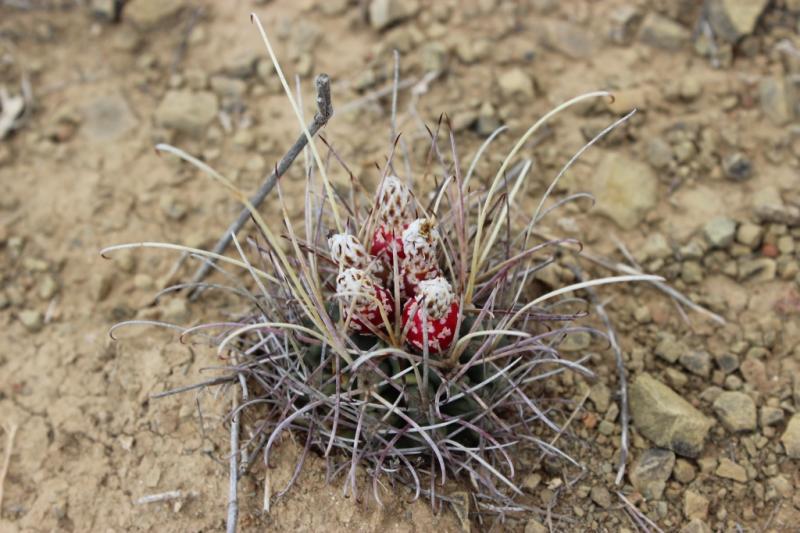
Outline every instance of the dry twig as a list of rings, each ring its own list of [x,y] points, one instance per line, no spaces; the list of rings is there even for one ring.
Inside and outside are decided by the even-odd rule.
[[[307,144],[309,140],[303,131],[295,143],[283,157],[264,183],[250,200],[251,204],[257,208],[276,185],[277,181],[288,169]],[[330,90],[330,78],[325,74],[321,74],[315,79],[317,94],[316,99],[318,110],[308,128],[308,132],[312,136],[325,126],[333,114],[333,109]],[[222,254],[230,244],[233,235],[237,234],[250,217],[250,212],[247,208],[243,208],[236,220],[230,225],[215,245],[212,251],[216,254]],[[198,284],[207,276],[213,266],[208,262],[204,262],[198,269],[192,279],[191,284]],[[201,289],[199,287],[189,292],[189,297],[193,299],[200,294]],[[187,256],[185,254],[180,261],[184,261]]]

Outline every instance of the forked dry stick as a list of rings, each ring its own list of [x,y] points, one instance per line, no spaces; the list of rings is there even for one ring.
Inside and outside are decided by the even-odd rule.
[[[2,467],[0,471],[0,513],[2,513],[2,507],[4,492],[4,484],[9,469],[13,448],[15,438],[18,427],[15,423],[11,423],[4,427],[7,437],[6,451]]]
[[[284,174],[308,143],[308,139],[304,132],[301,132],[297,140],[282,158],[276,167],[249,202],[257,209],[277,183],[278,179]],[[315,79],[316,91],[317,112],[307,128],[311,136],[315,135],[321,128],[325,126],[333,114],[330,87],[330,77],[325,74],[321,74]],[[222,254],[230,244],[233,236],[238,233],[250,217],[250,213],[247,208],[243,208],[236,220],[229,226],[215,245],[212,251],[216,254]],[[204,262],[197,270],[191,280],[191,284],[199,284],[211,271],[213,260]],[[197,286],[188,293],[189,299],[195,299],[203,289]],[[178,267],[189,256],[185,255],[179,260]]]

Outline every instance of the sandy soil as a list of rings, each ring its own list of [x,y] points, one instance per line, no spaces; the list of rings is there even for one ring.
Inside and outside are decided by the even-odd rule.
[[[523,150],[536,161],[525,199],[532,207],[556,172],[589,137],[636,105],[640,112],[582,159],[565,178],[557,194],[588,190],[599,197],[594,211],[584,204],[552,220],[552,232],[581,237],[594,252],[623,262],[612,237],[624,243],[646,270],[664,275],[678,289],[728,320],[724,328],[691,311],[687,324],[667,296],[641,286],[606,291],[631,378],[649,371],[715,422],[699,458],[678,458],[656,496],[626,476],[623,486],[614,485],[620,434],[616,376],[611,351],[589,346],[597,382],[558,378],[545,393],[579,402],[590,391],[561,442],[587,469],[575,486],[564,486],[574,472],[533,452],[520,454],[519,482],[526,488],[526,502],[546,511],[471,525],[478,530],[635,531],[637,527],[617,490],[664,531],[793,531],[800,518],[800,471],[786,427],[799,406],[800,348],[798,134],[793,93],[799,71],[797,1],[776,1],[762,12],[757,26],[731,46],[718,34],[716,47],[708,47],[699,1],[423,1],[411,15],[380,31],[369,24],[368,1],[128,1],[120,23],[110,23],[89,7],[67,2],[0,1],[0,84],[16,94],[24,74],[35,96],[28,117],[0,146],[0,456],[11,453],[0,512],[1,531],[202,531],[223,529],[227,494],[227,397],[210,391],[152,400],[151,394],[203,379],[202,371],[219,363],[210,347],[180,344],[175,336],[149,329],[126,329],[115,342],[107,334],[113,323],[133,317],[191,324],[217,316],[232,304],[214,296],[194,305],[172,295],[153,303],[177,256],[166,251],[123,252],[107,262],[97,252],[106,245],[147,240],[210,246],[238,211],[238,205],[207,179],[152,149],[164,139],[204,158],[246,190],[253,190],[296,137],[296,124],[247,15],[255,10],[274,36],[287,73],[300,75],[307,112],[312,116],[312,75],[326,71],[333,81],[335,115],[324,134],[367,184],[376,180],[375,162],[384,161],[390,145],[388,86],[394,47],[403,54],[400,126],[415,156],[428,148],[422,122],[434,125],[442,112],[452,117],[465,161],[497,124],[510,126],[478,169],[481,176],[496,168],[521,131],[554,105],[581,92],[609,88],[618,94],[614,105],[599,102],[566,114]],[[323,462],[313,456],[292,490],[262,513],[264,469],[242,480],[242,531],[459,531],[463,526],[450,508],[434,513],[427,502],[408,503],[404,490],[381,508],[365,494],[361,502],[343,497],[341,479],[326,483]],[[732,431],[715,407],[722,391],[743,391],[758,411],[757,425]],[[220,109],[204,124],[195,112],[174,120],[160,105],[168,91],[184,92],[195,106],[198,92],[213,93]],[[294,469],[299,444],[284,438],[270,475],[274,487],[282,487]],[[283,190],[300,214],[301,165],[294,165]],[[655,444],[633,427],[630,469]],[[680,357],[657,355],[666,332],[682,344]],[[714,245],[715,234],[717,216],[737,225]],[[152,504],[140,498],[180,490],[180,496]],[[597,176],[610,163],[628,182]],[[547,282],[564,283],[569,273],[562,269]],[[726,367],[721,359],[732,354],[738,367]],[[18,426],[11,452],[6,438]],[[407,89],[433,71],[426,84]]]

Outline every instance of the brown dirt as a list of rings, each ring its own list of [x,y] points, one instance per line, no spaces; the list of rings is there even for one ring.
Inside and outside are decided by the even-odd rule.
[[[347,111],[346,104],[387,85],[393,46],[403,52],[403,77],[419,79],[429,66],[434,41],[447,50],[447,72],[432,81],[418,103],[419,117],[430,125],[445,111],[459,124],[470,124],[488,103],[511,130],[494,147],[478,173],[495,168],[523,129],[564,98],[605,87],[620,91],[615,109],[598,103],[564,115],[527,155],[535,157],[535,171],[526,192],[531,207],[557,170],[585,140],[583,131],[598,131],[630,106],[641,105],[641,113],[576,165],[559,190],[594,190],[593,172],[607,151],[647,163],[651,139],[689,140],[696,152],[658,172],[658,203],[631,229],[621,229],[597,213],[569,209],[552,230],[575,231],[598,253],[614,254],[612,233],[637,254],[648,237],[658,231],[679,248],[696,238],[704,224],[719,214],[741,222],[754,220],[753,194],[771,185],[784,191],[786,203],[797,202],[798,130],[776,125],[760,110],[758,84],[764,77],[795,74],[797,66],[774,49],[780,39],[797,40],[797,16],[777,16],[787,0],[771,7],[755,34],[736,46],[733,64],[717,70],[687,42],[674,52],[652,47],[637,39],[620,46],[607,37],[613,14],[627,5],[677,18],[689,32],[699,15],[698,2],[585,1],[427,2],[415,17],[381,33],[368,26],[361,1],[332,16],[320,11],[320,1],[225,2],[197,1],[151,30],[139,29],[129,19],[112,25],[65,1],[60,8],[22,10],[0,0],[0,84],[16,88],[21,64],[28,71],[36,100],[31,119],[0,148],[0,423],[19,425],[0,511],[1,531],[198,531],[223,529],[227,494],[227,436],[222,420],[229,403],[210,392],[151,400],[150,394],[202,379],[201,370],[219,363],[212,351],[148,329],[127,329],[115,343],[107,333],[113,323],[131,317],[194,323],[219,316],[228,303],[220,298],[184,307],[176,297],[151,303],[176,257],[152,249],[103,260],[97,250],[110,244],[148,240],[209,246],[239,209],[222,190],[191,170],[153,152],[154,143],[165,139],[205,158],[249,191],[296,137],[296,122],[274,78],[249,77],[239,111],[228,108],[234,131],[228,133],[218,121],[194,138],[158,127],[154,113],[167,88],[185,86],[198,71],[210,76],[230,67],[241,53],[262,53],[262,45],[247,15],[254,9],[279,41],[278,52],[290,74],[307,62],[332,76],[337,114],[324,134],[367,184],[389,147],[389,107],[386,97]],[[798,261],[798,251],[776,248],[784,234],[800,250],[798,228],[762,222],[766,237],[754,257],[778,255],[779,274],[768,280],[739,280],[724,269],[738,258],[733,251],[701,256],[702,280],[695,282],[678,252],[660,264],[645,263],[695,299],[721,313],[731,322],[721,329],[693,313],[688,327],[665,296],[639,286],[612,291],[611,315],[621,334],[629,373],[651,371],[712,418],[713,386],[746,390],[759,406],[781,407],[785,419],[747,434],[731,434],[717,422],[690,481],[669,480],[663,498],[644,502],[627,481],[623,492],[666,532],[687,525],[686,492],[704,495],[710,508],[698,514],[712,529],[792,531],[800,518],[800,470],[779,444],[781,435],[797,404],[790,384],[800,365],[797,280],[780,265]],[[294,489],[262,514],[263,471],[242,481],[242,530],[359,531],[457,531],[460,525],[452,510],[434,513],[426,502],[408,503],[405,491],[381,509],[366,495],[360,503],[343,497],[340,479],[326,485],[323,462],[311,457]],[[613,491],[620,429],[617,419],[606,436],[595,425],[605,415],[592,396],[561,441],[589,470],[576,486],[562,491],[561,467],[524,456],[519,477],[526,481],[529,503],[545,508],[555,493],[556,531],[615,531],[636,528]],[[704,377],[653,356],[658,333],[667,330],[715,356],[727,350],[758,361],[729,380],[716,368]],[[574,59],[542,41],[558,20],[593,38],[587,58]],[[741,183],[722,178],[721,157],[741,150],[754,162],[754,178]],[[502,96],[497,79],[518,67],[535,81],[535,95]],[[284,438],[271,477],[276,492],[291,475],[299,446]],[[588,386],[581,379],[563,378],[548,386],[547,394],[579,400]],[[415,155],[425,150],[427,139],[414,118],[403,112],[400,126]],[[735,482],[715,474],[718,455],[746,464],[747,482]],[[600,383],[617,390],[612,355],[606,350],[592,355]],[[456,134],[464,162],[484,137],[466,126]],[[547,515],[511,516],[504,527],[537,532],[531,518],[546,524]],[[177,489],[184,496],[164,503],[136,504],[140,497]],[[301,165],[295,165],[285,183],[288,198],[299,198]],[[21,319],[31,310],[44,314],[41,331],[28,330]],[[634,431],[632,460],[651,445]],[[709,161],[703,161],[704,135],[717,139]],[[303,94],[310,105],[311,77],[303,73]],[[463,57],[484,40],[488,44],[473,60]],[[202,9],[190,34],[185,30],[196,9]],[[113,99],[111,120],[101,111]],[[404,111],[410,98],[406,90],[399,104]],[[119,116],[120,98],[130,113]]]

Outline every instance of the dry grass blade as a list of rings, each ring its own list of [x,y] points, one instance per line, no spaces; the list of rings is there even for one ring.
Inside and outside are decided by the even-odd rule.
[[[15,439],[18,427],[15,423],[8,423],[3,426],[6,437],[6,444],[4,458],[0,472],[0,514],[2,511],[2,505],[4,497],[4,489],[6,477],[7,477],[11,461]]]

